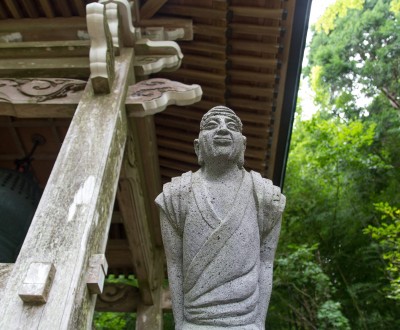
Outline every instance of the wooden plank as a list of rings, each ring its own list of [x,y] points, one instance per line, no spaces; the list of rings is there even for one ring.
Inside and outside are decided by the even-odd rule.
[[[225,10],[213,9],[201,7],[189,6],[183,5],[165,4],[159,11],[160,13],[165,14],[172,14],[175,16],[180,16],[178,15],[196,18],[200,18],[215,19],[225,20],[227,14]]]
[[[57,77],[83,79],[87,80],[90,74],[89,59],[88,57],[61,57],[57,58],[48,59],[38,58],[8,59],[0,59],[0,78],[12,77],[15,78],[31,77],[50,78]]]
[[[55,17],[55,14],[52,6],[50,0],[39,0],[39,3],[43,10],[47,18],[51,18]]]
[[[195,24],[193,28],[193,31],[195,35],[200,35],[210,37],[219,37],[217,38],[226,37],[228,30],[229,29],[225,26],[215,26],[203,24]]]
[[[106,257],[109,262],[109,269],[118,268],[126,268],[133,269],[132,256],[127,239],[108,239],[106,250]]]
[[[280,9],[271,9],[260,7],[254,7],[230,6],[229,8],[233,13],[236,16],[247,17],[256,18],[269,19],[282,20],[284,16],[284,10]]]
[[[136,329],[139,330],[146,330],[150,329],[155,330],[163,330],[162,303],[162,282],[164,278],[164,264],[162,254],[160,250],[157,250],[155,256],[155,276],[153,280],[153,291],[152,289],[154,303],[152,305],[148,305],[142,298],[138,306],[137,312]]]
[[[86,13],[86,9],[84,4],[85,3],[80,0],[72,0],[71,3],[71,4],[79,16],[84,17],[85,17]]]
[[[72,16],[71,10],[70,9],[66,0],[58,0],[55,2],[53,2],[54,6],[56,7],[59,14],[64,17],[68,17]]]
[[[235,23],[230,23],[229,26],[233,33],[242,34],[248,34],[252,35],[265,36],[279,37],[283,34],[283,29],[280,27],[268,26],[251,24]]]
[[[280,46],[276,44],[270,44],[262,41],[260,42],[249,41],[239,40],[232,40],[230,44],[233,52],[239,51],[242,52],[253,52],[270,54],[277,55],[280,50]]]
[[[80,329],[90,327],[96,298],[88,294],[85,278],[89,258],[94,254],[104,253],[117,185],[126,137],[126,120],[124,108],[125,95],[127,86],[132,83],[133,50],[124,49],[116,62],[116,78],[111,94],[94,96],[91,84],[87,85],[62,146],[39,205],[0,304],[0,329],[24,329],[31,328],[54,329]],[[53,284],[46,304],[35,306],[23,304],[17,294],[30,263],[37,262],[51,262],[56,268]]]
[[[250,100],[247,98],[229,98],[229,103],[233,105],[236,108],[248,109],[262,111],[262,112],[266,111],[270,111],[274,106],[274,103],[271,101],[258,101]]]
[[[204,68],[207,68],[208,70],[213,69],[221,71],[225,70],[226,65],[227,61],[226,59],[211,58],[208,56],[202,56],[186,54],[183,60],[183,63],[188,66],[192,66]]]
[[[39,15],[38,11],[36,7],[32,2],[31,0],[21,0],[21,4],[26,12],[30,18],[35,18],[39,17]]]
[[[124,220],[124,225],[129,245],[132,255],[132,259],[135,269],[135,274],[138,278],[140,291],[142,299],[146,304],[151,305],[155,303],[153,292],[153,287],[155,275],[155,255],[156,251],[154,238],[149,227],[150,223],[149,212],[146,206],[144,187],[145,180],[142,166],[143,166],[140,153],[137,131],[129,124],[127,143],[126,149],[120,175],[119,188],[117,194],[118,205]]]
[[[268,83],[274,85],[277,81],[277,76],[274,74],[270,74],[240,70],[229,70],[229,74],[230,78],[239,81],[255,83],[255,82],[260,83]]]
[[[82,40],[75,40],[71,41],[60,41],[38,42],[19,42],[0,44],[0,59],[30,58],[35,57],[45,58],[64,57],[86,57],[89,55],[90,41]]]
[[[167,77],[172,77],[173,76],[175,80],[182,81],[186,79],[191,79],[191,81],[195,81],[201,84],[202,83],[218,84],[224,86],[225,84],[226,76],[224,75],[202,71],[197,70],[185,69],[182,68],[172,73],[167,73],[167,72],[163,74]]]
[[[231,61],[233,65],[240,65],[244,67],[250,67],[248,68],[254,67],[260,69],[260,68],[264,69],[266,68],[271,69],[271,72],[276,69],[279,63],[277,59],[275,57],[269,58],[265,57],[247,56],[241,55],[231,54],[227,56],[230,62]]]
[[[3,4],[3,3],[0,2],[0,18],[1,20],[5,20],[9,18],[6,13],[6,9]]]
[[[22,33],[23,41],[27,42],[32,41],[42,41],[73,40],[78,38],[77,35],[78,30],[87,30],[85,17],[74,17],[64,18],[59,17],[55,18],[39,18],[31,19],[27,18],[19,19],[12,19],[0,20],[0,33],[18,32]]]
[[[258,87],[246,85],[238,84],[234,84],[236,85],[229,85],[228,88],[232,96],[244,95],[249,96],[254,96],[266,98],[270,99],[275,98],[277,93],[276,93],[275,89],[274,89],[270,87]]]
[[[21,9],[16,1],[12,0],[4,0],[5,5],[8,10],[11,14],[12,18],[18,19],[23,17],[23,15]]]
[[[168,1],[166,0],[148,0],[141,6],[140,11],[140,18],[141,20],[145,19],[149,19],[153,17],[156,12]]]
[[[181,43],[180,45],[183,52],[186,56],[187,53],[192,51],[197,52],[208,54],[211,56],[211,54],[219,55],[223,55],[223,58],[225,58],[227,45],[223,44],[217,44],[209,42],[195,41],[188,43]]]

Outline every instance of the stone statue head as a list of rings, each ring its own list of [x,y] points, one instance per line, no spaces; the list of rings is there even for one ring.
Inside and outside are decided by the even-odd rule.
[[[200,131],[198,139],[194,139],[194,146],[199,165],[202,166],[210,162],[219,162],[222,166],[228,162],[235,162],[239,168],[243,168],[244,162],[244,154],[246,143],[246,137],[242,135],[242,123],[239,117],[230,108],[223,106],[216,106],[209,110],[203,117],[200,124]]]

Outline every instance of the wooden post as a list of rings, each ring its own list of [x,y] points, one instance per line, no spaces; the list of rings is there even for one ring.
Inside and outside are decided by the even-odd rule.
[[[109,95],[94,95],[92,84],[88,82],[57,159],[19,256],[10,275],[0,303],[0,329],[90,329],[96,297],[88,291],[86,281],[90,258],[95,254],[104,254],[105,248],[127,133],[125,108],[124,104],[128,85],[133,83],[133,49],[123,49],[120,56],[116,59],[116,76]],[[31,263],[49,263],[56,268],[46,303],[36,304],[24,302],[18,294],[26,278]]]

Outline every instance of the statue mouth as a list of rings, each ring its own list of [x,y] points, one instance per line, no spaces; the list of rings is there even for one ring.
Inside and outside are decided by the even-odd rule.
[[[216,137],[212,140],[218,144],[230,144],[232,141],[230,137]]]

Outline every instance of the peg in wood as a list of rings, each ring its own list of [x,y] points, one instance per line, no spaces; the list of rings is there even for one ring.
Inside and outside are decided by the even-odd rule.
[[[18,294],[22,300],[26,303],[37,304],[41,304],[46,303],[52,284],[55,274],[56,269],[52,263],[48,263],[32,262],[29,266],[28,270],[23,283],[19,290]]]
[[[89,261],[89,265],[87,277],[87,286],[89,290],[92,294],[101,294],[103,291],[104,283],[108,268],[108,265],[104,254],[96,254],[92,255]]]

